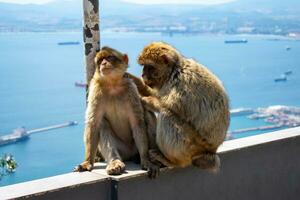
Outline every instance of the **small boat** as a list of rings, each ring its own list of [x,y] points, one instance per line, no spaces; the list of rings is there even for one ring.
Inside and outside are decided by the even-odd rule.
[[[229,44],[242,43],[246,43],[249,41],[246,39],[243,39],[239,40],[225,40],[224,43]]]
[[[71,121],[67,123],[71,126],[79,125],[78,124],[78,122],[76,121]]]
[[[291,49],[291,47],[290,46],[286,46],[286,51],[290,51]]]
[[[293,73],[292,70],[287,70],[289,71],[285,71],[284,74],[287,76],[292,74]]]
[[[276,78],[273,80],[276,82],[286,82],[287,81],[287,77],[284,75],[280,76],[282,77]]]
[[[59,42],[56,44],[61,45],[78,45],[81,43],[77,41],[69,41],[67,42]]]
[[[82,82],[75,82],[75,86],[78,87],[87,87],[87,84]]]

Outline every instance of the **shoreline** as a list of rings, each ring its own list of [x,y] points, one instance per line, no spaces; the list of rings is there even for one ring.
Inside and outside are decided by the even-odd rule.
[[[231,37],[231,36],[238,37],[244,37],[261,38],[270,39],[270,41],[280,41],[284,40],[293,41],[300,41],[300,37],[292,37],[284,35],[268,34],[239,34],[213,33],[188,33],[181,32],[183,33],[173,33],[173,35],[168,37],[181,36],[214,36],[218,37],[222,36]],[[82,31],[76,30],[58,30],[56,31],[0,31],[0,35],[12,34],[61,34],[59,33],[68,34],[75,34],[82,33]],[[123,34],[121,35],[127,34],[131,35],[134,34],[138,34],[142,35],[149,34],[163,35],[168,36],[168,32],[160,32],[152,31],[154,32],[148,31],[115,31],[107,29],[101,31],[100,34]]]

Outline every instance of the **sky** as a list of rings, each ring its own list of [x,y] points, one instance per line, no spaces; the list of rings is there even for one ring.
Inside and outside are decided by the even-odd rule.
[[[12,3],[25,4],[33,3],[34,4],[43,4],[48,3],[54,0],[0,0],[0,2]]]
[[[236,0],[121,0],[124,1],[133,3],[144,4],[194,4],[211,5],[225,3],[231,2]]]
[[[144,4],[197,4],[210,5],[224,3],[230,2],[235,0],[121,0],[124,1],[133,3]],[[48,3],[56,0],[0,0],[0,2],[14,3],[23,4],[33,3],[34,4],[41,4]],[[98,0],[100,1],[102,0]]]

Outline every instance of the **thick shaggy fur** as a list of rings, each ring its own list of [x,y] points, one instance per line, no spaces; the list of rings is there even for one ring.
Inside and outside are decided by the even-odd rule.
[[[147,73],[144,71],[143,75],[146,85],[148,80],[152,84],[151,89],[136,79],[134,79],[138,86],[140,92],[144,95],[149,97],[144,97],[144,102],[148,103],[148,106],[159,112],[156,141],[159,148],[163,155],[158,155],[157,152],[151,155],[153,158],[170,166],[179,166],[184,167],[193,164],[201,168],[218,169],[220,163],[216,151],[219,146],[224,140],[229,124],[230,119],[229,110],[229,101],[224,88],[220,80],[204,66],[192,59],[188,59],[183,56],[172,46],[162,42],[153,42],[144,48],[138,59],[139,64],[146,66],[151,65],[156,69]],[[153,73],[159,74],[161,76],[151,77]],[[165,161],[161,160],[163,156],[167,159]]]

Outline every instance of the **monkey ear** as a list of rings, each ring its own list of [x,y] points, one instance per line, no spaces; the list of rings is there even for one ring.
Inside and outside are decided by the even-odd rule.
[[[128,56],[129,55],[125,54],[124,53],[123,60],[127,65],[129,61]]]
[[[170,60],[168,56],[164,54],[160,56],[162,57],[161,58],[166,65],[168,65],[170,62]]]

